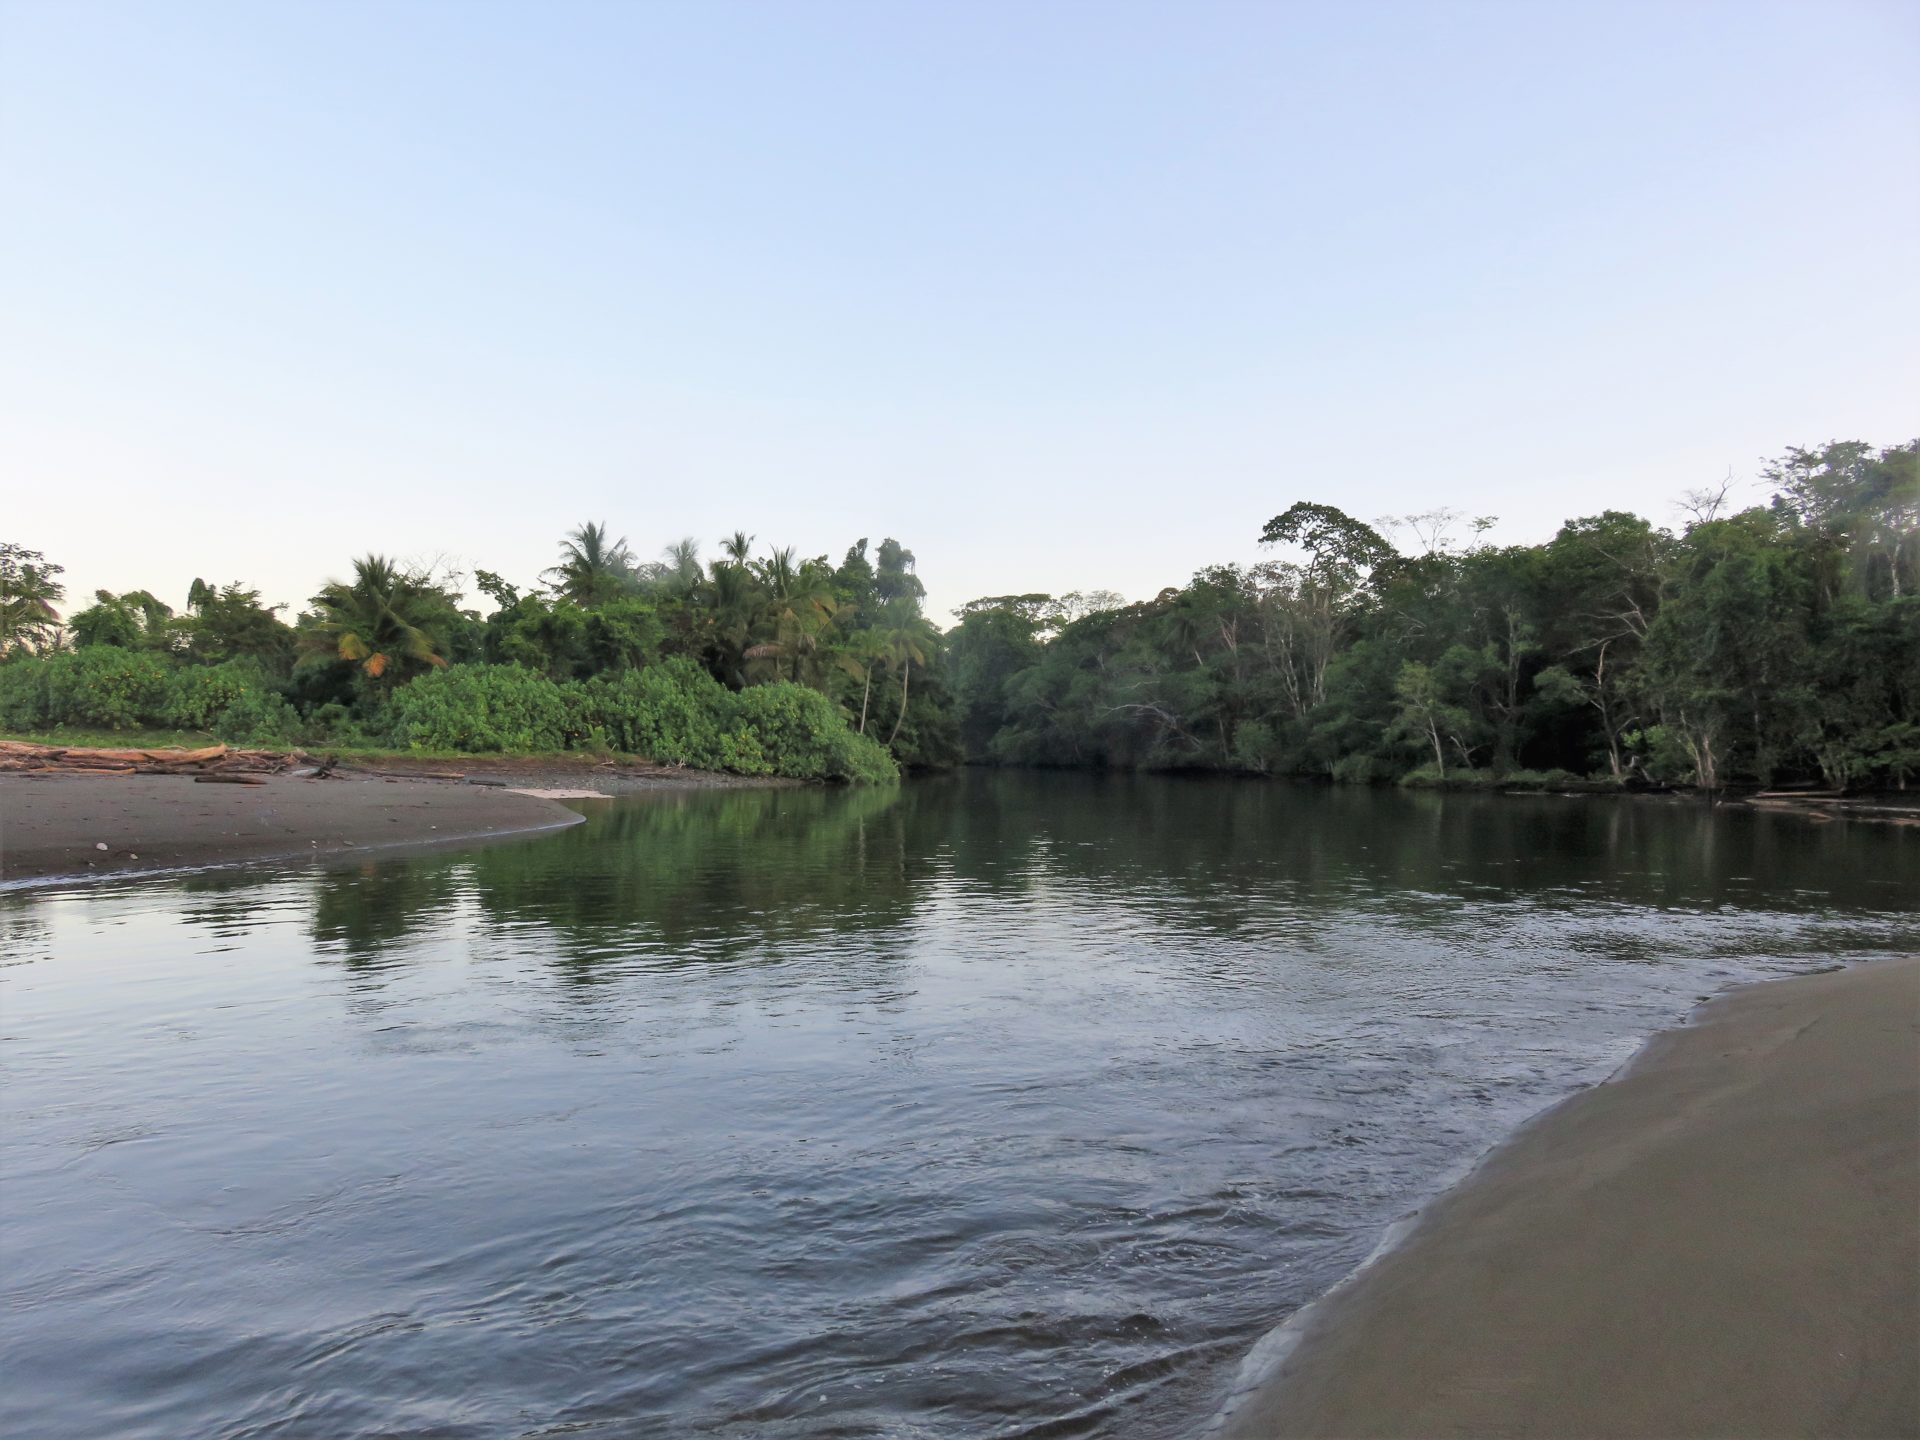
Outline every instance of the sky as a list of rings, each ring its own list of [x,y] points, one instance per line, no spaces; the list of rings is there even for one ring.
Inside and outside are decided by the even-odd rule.
[[[1746,499],[1765,456],[1842,437],[1893,445],[1920,433],[1920,4],[1122,3],[241,3],[0,2],[0,534],[66,566],[71,598],[144,587],[179,606],[191,579],[240,580],[294,606],[369,550],[534,581],[570,527],[603,519],[644,557],[689,534],[709,552],[732,530],[835,559],[858,537],[896,536],[916,554],[935,618],[977,594],[1105,588],[1142,599],[1214,562],[1258,560],[1260,526],[1297,499],[1334,504],[1365,520],[1444,507],[1498,517],[1497,542],[1544,540],[1568,517],[1623,507],[1671,523],[1679,494],[1732,476]]]

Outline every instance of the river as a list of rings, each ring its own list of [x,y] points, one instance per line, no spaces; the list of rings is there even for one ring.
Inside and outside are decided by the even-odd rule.
[[[1351,1269],[1392,1223],[1538,1109],[1610,1073],[1650,1033],[1732,983],[1920,948],[1920,831],[1655,801],[1446,796],[1216,780],[972,772],[883,791],[760,790],[656,794],[589,806],[588,824],[543,837],[331,869],[231,870],[0,894],[0,1433],[41,1437],[656,1436],[852,1437],[1177,1436],[1195,1432],[1260,1334]]]

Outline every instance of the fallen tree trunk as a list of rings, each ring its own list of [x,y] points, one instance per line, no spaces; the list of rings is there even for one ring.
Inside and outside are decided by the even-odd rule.
[[[295,752],[237,749],[220,744],[193,749],[171,748],[131,749],[52,746],[28,742],[0,740],[0,772],[116,773],[210,775],[282,773],[302,758]]]

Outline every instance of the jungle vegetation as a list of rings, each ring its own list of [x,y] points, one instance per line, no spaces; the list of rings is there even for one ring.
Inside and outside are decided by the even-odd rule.
[[[256,743],[346,744],[437,751],[605,749],[705,767],[864,781],[960,763],[1218,771],[1428,785],[1760,785],[1792,782],[1905,789],[1920,764],[1920,442],[1879,449],[1857,441],[1789,451],[1762,471],[1768,502],[1735,510],[1726,486],[1688,496],[1686,521],[1669,529],[1617,509],[1570,520],[1540,545],[1493,546],[1482,522],[1445,509],[1367,523],[1326,504],[1297,500],[1265,524],[1260,564],[1214,566],[1142,603],[1107,592],[986,596],[963,605],[945,634],[928,619],[912,553],[893,539],[855,542],[837,564],[731,534],[709,560],[687,539],[644,561],[602,522],[582,524],[561,540],[555,565],[525,589],[485,569],[466,579],[365,555],[289,623],[246,585],[193,582],[179,614],[147,592],[99,593],[61,621],[61,568],[18,544],[0,545],[0,724],[6,730],[174,728]]]
[[[1675,532],[1614,509],[1569,521],[1545,544],[1500,547],[1482,542],[1485,526],[1446,509],[1369,525],[1325,504],[1297,502],[1269,520],[1259,539],[1275,558],[1253,566],[1216,565],[1150,600],[1064,621],[1041,595],[986,598],[966,606],[946,649],[962,742],[970,758],[1013,764],[1212,769],[1422,784],[1681,784],[1708,788],[1793,781],[1904,789],[1920,765],[1920,441],[1885,449],[1846,442],[1790,451],[1764,469],[1770,502],[1733,511],[1726,486],[1688,496],[1689,520]]]

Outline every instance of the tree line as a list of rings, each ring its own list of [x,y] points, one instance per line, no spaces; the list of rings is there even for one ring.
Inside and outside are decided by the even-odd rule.
[[[838,563],[728,535],[710,560],[686,539],[643,561],[603,523],[582,524],[563,539],[556,564],[526,589],[483,569],[471,579],[486,608],[463,606],[460,577],[367,555],[288,623],[246,585],[193,583],[178,615],[148,592],[104,592],[62,621],[60,567],[17,545],[0,545],[0,721],[7,728],[179,726],[259,741],[538,751],[597,746],[721,768],[859,779],[960,763],[1200,770],[1436,785],[1820,784],[1904,788],[1920,763],[1920,441],[1881,449],[1856,441],[1790,451],[1764,468],[1770,501],[1736,511],[1723,488],[1690,496],[1688,521],[1672,530],[1616,509],[1572,520],[1541,545],[1493,546],[1481,521],[1445,509],[1368,523],[1329,505],[1301,500],[1272,518],[1258,537],[1274,556],[1256,565],[1216,565],[1142,603],[1109,592],[999,595],[966,603],[944,635],[926,616],[913,554],[893,539],[855,542]]]
[[[92,603],[61,620],[61,567],[14,543],[0,549],[0,724],[12,729],[202,727],[231,738],[263,743],[394,745],[431,750],[553,750],[599,745],[715,768],[867,779],[891,776],[897,763],[940,767],[960,758],[938,665],[941,635],[925,614],[913,553],[894,539],[855,542],[837,565],[781,547],[754,554],[754,537],[736,531],[709,561],[689,539],[644,562],[602,522],[570,531],[541,583],[525,589],[482,569],[471,580],[490,609],[463,607],[462,577],[373,555],[354,560],[351,578],[328,582],[290,624],[246,585],[193,582],[182,614],[147,592],[97,592]]]
[[[1676,532],[1617,509],[1569,521],[1544,544],[1499,547],[1483,541],[1489,523],[1442,510],[1369,524],[1328,505],[1300,501],[1270,520],[1259,538],[1277,557],[1254,566],[1216,565],[1147,601],[1060,621],[1040,595],[996,597],[966,606],[947,646],[962,742],[969,757],[1001,763],[1223,770],[1421,784],[1768,784],[1809,779],[1837,787],[1904,787],[1920,766],[1920,441],[1883,449],[1843,442],[1789,451],[1762,471],[1773,492],[1768,504],[1733,511],[1725,487],[1689,496],[1690,520]]]

